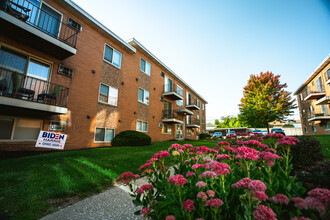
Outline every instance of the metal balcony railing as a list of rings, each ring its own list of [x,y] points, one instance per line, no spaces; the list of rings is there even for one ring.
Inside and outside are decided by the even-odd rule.
[[[0,68],[0,96],[4,96],[28,101],[58,106],[62,107],[66,107],[68,98],[69,88],[42,80],[29,76],[12,71],[4,68]]]
[[[186,124],[189,125],[200,125],[200,120],[196,118],[192,118],[189,120],[187,120]]]
[[[328,111],[326,110],[318,109],[316,110],[311,111],[313,112],[309,111],[308,113],[308,117],[311,118],[325,116],[330,116]]]
[[[27,0],[0,0],[0,9],[13,16],[23,21],[41,31],[65,43],[70,46],[76,48],[77,38],[79,31],[75,30],[70,26],[64,23],[56,16],[55,12],[52,16],[53,11],[43,4],[40,7]]]
[[[197,105],[195,106],[199,107],[199,103],[197,99],[191,98],[190,98],[187,103],[187,105]]]
[[[163,109],[162,116],[163,116],[162,119],[177,119],[178,114],[177,113],[176,111],[164,110]]]
[[[319,84],[321,85],[317,85],[309,86],[310,87],[306,88],[305,93],[305,97],[306,97],[311,94],[319,93],[323,93],[325,92],[323,84]]]
[[[174,92],[180,95],[181,96],[183,96],[183,89],[179,87],[178,88],[176,84],[167,84],[165,85],[164,86],[164,93],[173,92]]]

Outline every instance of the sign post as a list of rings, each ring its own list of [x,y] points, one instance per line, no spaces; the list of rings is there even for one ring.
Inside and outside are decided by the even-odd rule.
[[[40,131],[35,147],[38,147],[56,149],[63,150],[64,148],[67,136],[66,134],[62,134],[53,132],[45,131]]]

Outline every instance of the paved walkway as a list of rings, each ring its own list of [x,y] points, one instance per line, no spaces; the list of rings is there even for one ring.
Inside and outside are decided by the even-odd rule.
[[[142,215],[138,216],[134,215],[134,212],[142,208],[133,205],[132,201],[132,197],[128,195],[129,188],[123,185],[115,185],[115,186],[102,193],[90,197],[78,202],[59,211],[41,218],[43,220],[92,220],[96,220],[100,219],[105,220],[125,220],[136,219],[138,220],[143,219]],[[147,179],[143,178],[137,180],[137,185],[140,186],[147,183]]]

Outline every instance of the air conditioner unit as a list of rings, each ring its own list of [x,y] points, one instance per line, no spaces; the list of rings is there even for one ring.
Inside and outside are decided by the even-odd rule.
[[[164,72],[161,71],[160,75],[163,77],[165,76]]]
[[[163,123],[159,123],[159,128],[163,128]]]
[[[61,64],[59,64],[58,71],[59,74],[72,78],[73,76],[73,69],[66,67]]]
[[[65,131],[66,127],[66,122],[62,121],[50,121],[49,131]]]
[[[81,30],[81,25],[77,22],[71,18],[68,18],[67,24],[69,25],[73,28],[80,32]]]

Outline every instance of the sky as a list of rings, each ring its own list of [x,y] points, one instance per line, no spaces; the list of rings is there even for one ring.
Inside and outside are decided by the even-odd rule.
[[[246,84],[251,74],[270,71],[277,75],[281,75],[280,79],[281,83],[287,83],[287,91],[294,93],[299,86],[306,80],[330,52],[330,0],[187,0],[73,0],[82,8],[124,40],[135,38],[193,88],[200,95],[209,102],[206,107],[206,118],[208,123],[225,116],[231,115],[236,116],[239,112],[238,106],[243,95],[243,88]],[[299,119],[298,109],[290,118]]]

